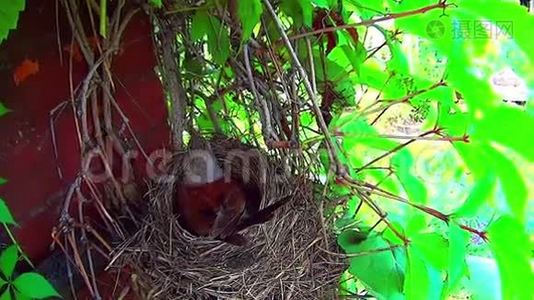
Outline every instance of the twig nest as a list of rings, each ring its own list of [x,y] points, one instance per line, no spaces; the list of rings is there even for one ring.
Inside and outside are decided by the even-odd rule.
[[[337,252],[336,241],[330,233],[312,196],[312,185],[307,179],[287,175],[279,161],[270,158],[264,153],[240,142],[215,135],[209,142],[214,153],[224,170],[236,178],[248,183],[262,195],[262,207],[292,194],[290,202],[279,209],[272,220],[246,229],[243,233],[250,241],[243,247],[192,235],[182,227],[172,209],[174,187],[182,179],[181,161],[184,157],[183,153],[176,154],[170,166],[173,175],[154,184],[149,194],[149,210],[137,232],[117,249],[114,259],[114,266],[127,266],[133,271],[132,280],[135,288],[142,299],[334,299],[337,292],[338,279],[345,266],[341,256],[331,254]]]

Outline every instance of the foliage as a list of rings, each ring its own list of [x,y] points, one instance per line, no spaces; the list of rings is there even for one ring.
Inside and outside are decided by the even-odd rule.
[[[24,9],[25,5],[25,0],[0,0],[0,45],[8,37],[9,31],[15,29],[17,26],[19,14]],[[0,100],[0,117],[6,114],[10,110],[5,107],[3,103]]]
[[[491,254],[498,267],[503,299],[530,299],[534,291],[534,277],[530,267],[531,251],[527,229],[529,188],[526,181],[533,168],[519,168],[534,161],[534,117],[531,103],[525,108],[507,106],[489,84],[491,76],[508,65],[530,86],[534,86],[532,51],[528,36],[534,20],[523,7],[508,1],[459,0],[454,2],[422,0],[399,1],[319,0],[280,1],[273,18],[265,1],[209,1],[190,14],[190,36],[181,37],[184,45],[196,42],[194,51],[187,47],[182,60],[184,80],[192,87],[188,92],[196,110],[191,112],[202,129],[215,130],[252,139],[261,133],[268,145],[267,126],[286,132],[284,125],[266,124],[265,118],[250,109],[262,92],[249,83],[244,89],[236,88],[236,81],[247,80],[237,75],[234,59],[251,56],[249,74],[270,80],[272,97],[278,97],[282,111],[293,109],[288,98],[300,101],[301,110],[286,121],[301,124],[299,143],[305,152],[317,153],[323,165],[317,168],[312,164],[309,171],[324,177],[331,176],[336,157],[347,170],[348,178],[339,173],[327,178],[327,201],[345,196],[346,201],[329,212],[336,220],[339,246],[350,255],[350,266],[341,283],[345,295],[361,286],[380,299],[437,299],[460,293],[480,295],[484,267],[471,262]],[[322,116],[328,126],[328,133],[323,132],[302,76],[294,76],[297,85],[280,87],[285,77],[300,74],[276,22],[280,22],[316,90]],[[402,120],[419,128],[414,133],[392,134],[385,116],[405,110],[410,114]],[[237,3],[237,12],[225,19],[219,14]],[[235,23],[242,30],[235,40]],[[329,150],[330,141],[336,151]]]
[[[15,29],[17,25],[19,13],[24,10],[25,4],[25,0],[2,0],[0,3],[0,16],[2,16],[0,19],[0,44],[8,37],[9,31]]]
[[[14,272],[16,264],[20,257],[16,244],[4,249],[0,256],[0,270],[2,275],[0,278],[0,283],[1,299],[11,299],[14,294],[16,299],[26,299],[30,298],[37,299],[43,299],[51,297],[59,297],[58,293],[42,275],[32,272],[23,273],[17,276]]]

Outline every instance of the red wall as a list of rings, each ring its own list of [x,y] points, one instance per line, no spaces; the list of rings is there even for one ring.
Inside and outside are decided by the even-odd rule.
[[[68,52],[62,49],[63,61],[61,65],[57,42],[55,1],[28,1],[26,11],[20,16],[18,29],[10,34],[9,39],[0,46],[0,99],[12,112],[0,118],[0,176],[10,180],[0,187],[0,195],[8,204],[20,226],[14,229],[17,238],[28,255],[37,262],[48,256],[52,227],[57,223],[59,211],[68,188],[80,167],[79,149],[71,107],[67,109],[55,122],[57,144],[59,151],[59,162],[54,160],[49,119],[49,112],[69,97],[69,77]],[[167,145],[168,129],[166,125],[166,110],[159,80],[154,73],[155,58],[153,52],[149,19],[140,11],[130,23],[124,35],[119,54],[115,58],[112,67],[118,103],[127,116],[138,138],[145,150],[149,152]],[[16,69],[26,59],[38,62],[39,71],[16,85],[13,76]],[[67,45],[71,43],[71,34],[64,14],[60,6],[60,36],[63,48],[68,49]],[[74,87],[87,71],[86,65],[81,61],[74,63],[73,70]],[[57,165],[62,167],[64,180],[60,180],[57,173]],[[143,161],[138,160],[137,165],[142,172]],[[139,184],[144,184],[144,180],[139,180]]]

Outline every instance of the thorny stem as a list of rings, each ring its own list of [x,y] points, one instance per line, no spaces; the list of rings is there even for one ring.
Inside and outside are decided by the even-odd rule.
[[[406,103],[411,99],[426,92],[430,91],[442,86],[446,86],[445,81],[441,80],[428,87],[429,88],[419,90],[403,97],[399,99],[393,100],[387,100],[385,99],[377,101],[373,103],[364,109],[362,110],[362,114],[369,115],[380,111],[379,115],[369,124],[374,125],[378,120],[388,109],[397,104]],[[382,107],[371,110],[371,108],[381,103],[385,103],[386,104]]]
[[[288,38],[291,40],[294,40],[323,33],[331,32],[343,29],[347,29],[362,26],[368,26],[376,24],[384,21],[406,17],[415,15],[419,14],[423,14],[431,10],[438,9],[445,9],[448,7],[454,6],[454,4],[450,4],[445,0],[440,0],[438,3],[417,9],[409,11],[398,13],[392,13],[382,17],[374,19],[366,20],[357,23],[328,27],[304,33],[294,35]]]
[[[383,154],[372,160],[363,166],[358,168],[355,172],[357,173],[363,170],[369,166],[392,154],[401,149],[418,140],[416,139],[410,139],[410,140],[406,142],[395,147],[389,151]],[[424,137],[431,134],[436,133],[435,130],[431,130],[421,134],[419,137]]]
[[[451,220],[449,215],[443,213],[435,209],[419,204],[413,203],[408,200],[396,195],[391,193],[372,185],[368,184],[364,189],[369,189],[369,192],[372,192],[386,198],[390,199],[406,204],[426,213],[438,219],[443,221],[448,224]],[[469,232],[478,236],[485,241],[489,240],[485,231],[480,231],[466,225],[461,224],[459,227]],[[386,223],[391,230],[400,238],[407,243],[409,242],[408,239],[401,234],[392,226],[388,223],[386,218],[382,216],[382,214],[377,212],[378,215],[383,218]],[[357,188],[362,188],[362,185],[355,181],[351,179],[348,183],[355,186]],[[367,196],[363,193],[359,193],[362,199],[371,200],[369,196]]]

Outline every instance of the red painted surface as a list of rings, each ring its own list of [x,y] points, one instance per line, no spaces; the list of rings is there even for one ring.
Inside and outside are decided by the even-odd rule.
[[[0,196],[6,201],[19,225],[14,231],[25,252],[37,263],[48,256],[52,227],[57,223],[59,211],[67,189],[80,169],[80,154],[72,111],[69,106],[55,121],[55,131],[59,153],[59,161],[55,162],[49,124],[49,112],[62,102],[69,99],[70,89],[67,45],[71,45],[71,34],[61,7],[59,20],[61,47],[57,43],[56,18],[54,2],[44,0],[28,2],[26,10],[20,17],[18,29],[10,34],[9,39],[0,46],[0,99],[12,112],[0,118],[0,176],[10,180],[7,184],[0,186]],[[141,12],[132,19],[125,32],[119,54],[114,58],[112,68],[116,90],[116,99],[128,119],[142,146],[148,153],[167,145],[168,129],[166,125],[166,110],[159,80],[154,73],[155,58],[153,52],[149,19]],[[38,71],[15,83],[13,73],[26,59],[38,63]],[[75,88],[87,71],[87,66],[82,62],[75,59],[72,72],[72,81]],[[139,184],[144,185],[145,162],[140,157],[134,163]],[[64,179],[59,180],[57,166],[62,168]],[[60,60],[59,51],[63,53],[63,65]]]

